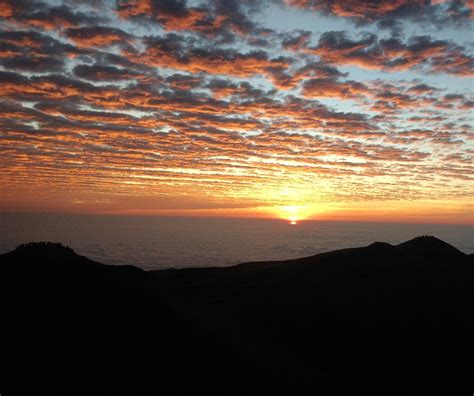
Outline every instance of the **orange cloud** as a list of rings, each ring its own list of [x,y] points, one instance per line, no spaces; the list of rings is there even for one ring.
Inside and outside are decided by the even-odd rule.
[[[276,58],[270,58],[266,52],[262,51],[254,51],[247,53],[242,53],[231,50],[224,49],[196,48],[189,48],[181,46],[180,42],[173,36],[168,36],[165,38],[148,38],[146,51],[139,53],[127,52],[126,54],[129,59],[135,62],[140,62],[150,66],[165,67],[194,73],[203,72],[215,74],[224,74],[242,77],[246,77],[258,74],[265,74],[269,73],[269,68],[274,67],[288,67],[291,61],[282,57]]]
[[[388,21],[395,21],[410,18],[429,21],[437,23],[455,20],[458,21],[467,17],[465,10],[469,11],[469,15],[472,19],[473,4],[473,0],[452,1],[448,0],[434,0],[430,1],[420,0],[385,0],[381,1],[377,0],[362,1],[356,0],[284,0],[287,5],[294,7],[322,12],[331,15],[356,19],[359,21],[372,22],[383,20]],[[448,10],[438,6],[449,5]]]
[[[339,65],[355,65],[366,69],[407,70],[418,67],[425,68],[434,72],[440,72],[464,76],[473,76],[473,70],[474,58],[464,53],[465,49],[445,40],[434,40],[428,36],[418,36],[411,38],[407,43],[395,38],[384,40],[378,40],[376,36],[371,34],[356,40],[349,39],[344,32],[326,32],[321,36],[318,46],[311,48],[304,48],[303,50],[319,56],[323,61]]]
[[[130,36],[122,30],[114,28],[98,26],[98,27],[71,28],[66,30],[65,35],[79,47],[100,47],[109,46],[126,42],[130,39]]]
[[[9,0],[0,0],[0,17],[4,18],[8,18],[12,16],[14,13],[14,5],[13,1]]]

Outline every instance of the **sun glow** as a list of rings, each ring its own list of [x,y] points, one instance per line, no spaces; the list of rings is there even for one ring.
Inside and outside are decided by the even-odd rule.
[[[281,218],[289,221],[291,225],[296,225],[300,221],[305,219],[309,217],[309,213],[307,209],[301,206],[287,206],[283,207],[278,207],[278,216]]]

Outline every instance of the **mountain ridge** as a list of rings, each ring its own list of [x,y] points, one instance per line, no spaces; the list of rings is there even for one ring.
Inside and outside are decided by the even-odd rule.
[[[352,394],[357,395],[461,395],[474,389],[473,334],[474,267],[470,256],[434,237],[421,237],[396,245],[378,242],[364,247],[344,249],[286,261],[244,263],[232,267],[179,269],[144,271],[136,267],[104,265],[78,255],[70,248],[51,243],[29,244],[0,256],[0,308],[5,336],[0,339],[0,369],[6,379],[0,384],[7,394],[104,394],[135,395],[155,393],[175,395],[194,393],[279,395],[317,393],[328,395]]]
[[[341,252],[356,249],[380,249],[397,247],[414,251],[421,250],[425,250],[428,248],[432,250],[450,250],[451,254],[456,254],[460,256],[469,256],[451,245],[433,236],[418,236],[401,244],[395,245],[385,242],[374,242],[364,247],[360,247],[340,249],[303,257],[283,260],[259,261],[246,262],[226,267],[218,267],[221,268],[227,268],[254,263],[287,262],[302,260],[307,260],[323,254],[333,254],[337,252]],[[92,260],[78,254],[70,247],[59,242],[48,242],[32,242],[19,245],[12,251],[1,254],[0,256],[7,254],[31,254],[32,252],[48,256],[49,260],[55,257],[62,259],[76,257],[84,258],[91,262]],[[199,269],[206,268],[215,268],[213,267],[199,267]],[[130,265],[119,265],[122,266],[133,267]],[[159,269],[149,271],[160,271]]]

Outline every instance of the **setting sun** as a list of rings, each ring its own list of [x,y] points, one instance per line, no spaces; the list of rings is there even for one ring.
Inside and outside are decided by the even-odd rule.
[[[276,213],[279,218],[287,220],[293,225],[296,225],[299,221],[307,219],[312,218],[314,214],[314,210],[310,210],[308,207],[300,206],[285,206],[276,208]]]

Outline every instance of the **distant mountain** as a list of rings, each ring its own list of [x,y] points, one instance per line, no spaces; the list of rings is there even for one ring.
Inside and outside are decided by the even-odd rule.
[[[0,256],[0,308],[3,334],[0,345],[0,391],[2,395],[18,394],[67,395],[107,394],[120,395],[158,394],[283,395],[471,395],[474,391],[474,258],[436,238],[424,236],[395,246],[378,241],[366,247],[340,250],[294,260],[247,263],[231,267],[152,271],[146,272],[131,266],[107,266],[90,260],[59,244],[27,244]]]

